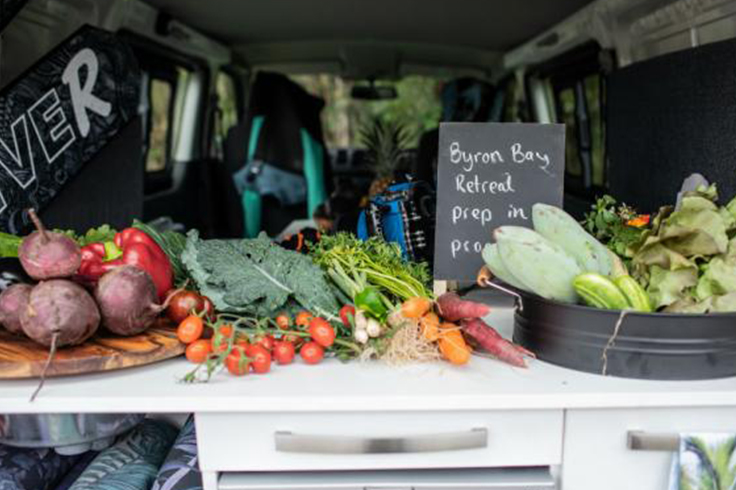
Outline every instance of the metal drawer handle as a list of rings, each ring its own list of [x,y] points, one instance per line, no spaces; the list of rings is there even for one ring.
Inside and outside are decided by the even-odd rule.
[[[286,431],[275,432],[275,442],[276,450],[280,452],[324,454],[370,454],[393,453],[414,453],[452,451],[485,448],[488,442],[488,431],[483,428],[476,428],[466,432],[421,435],[404,437],[368,438],[345,436],[316,435],[296,434]]]
[[[679,434],[671,433],[652,433],[641,431],[629,431],[627,435],[627,446],[630,450],[653,451],[661,451],[674,452],[679,450],[680,444],[680,438]]]

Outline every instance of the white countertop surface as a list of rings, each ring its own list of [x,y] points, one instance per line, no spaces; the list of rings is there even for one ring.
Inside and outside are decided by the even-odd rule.
[[[328,360],[316,366],[307,366],[300,362],[287,366],[275,366],[271,373],[237,378],[224,373],[217,374],[209,383],[191,385],[178,382],[193,366],[181,358],[147,366],[97,374],[50,378],[33,404],[28,399],[38,383],[34,380],[0,380],[0,413],[134,412],[159,413],[210,412],[415,411],[653,407],[736,406],[736,378],[707,381],[646,381],[597,376],[557,367],[538,361],[531,361],[528,369],[514,368],[494,360],[474,357],[467,366],[455,367],[446,363],[418,364],[396,367],[375,362],[343,364],[335,360]],[[512,314],[511,309],[497,309],[490,317],[491,324],[507,337],[511,330]]]

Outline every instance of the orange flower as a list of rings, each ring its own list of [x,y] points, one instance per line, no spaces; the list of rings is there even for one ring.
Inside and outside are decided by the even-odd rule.
[[[627,221],[626,224],[628,226],[640,228],[645,226],[649,224],[650,220],[650,215],[646,214],[647,215],[639,215],[634,218]]]

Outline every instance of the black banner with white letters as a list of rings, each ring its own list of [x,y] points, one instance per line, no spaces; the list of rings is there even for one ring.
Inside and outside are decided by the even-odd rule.
[[[74,175],[126,124],[135,117],[139,103],[140,77],[137,62],[130,48],[112,33],[85,25],[0,93],[0,230],[18,234],[27,221],[25,210],[30,207],[43,208]]]

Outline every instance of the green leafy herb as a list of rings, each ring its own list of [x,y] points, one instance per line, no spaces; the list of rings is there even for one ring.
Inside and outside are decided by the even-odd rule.
[[[314,313],[335,320],[339,307],[323,272],[308,256],[282,249],[264,235],[254,239],[232,240],[200,240],[197,230],[189,231],[185,249],[182,255],[182,261],[195,281],[201,293],[211,298],[217,310],[272,317],[295,303]]]
[[[350,233],[340,233],[332,236],[326,236],[311,249],[310,253],[316,263],[324,268],[338,287],[352,299],[367,286],[372,286],[391,303],[396,300],[402,302],[410,298],[419,296],[428,297],[433,296],[428,286],[432,278],[425,263],[416,263],[404,260],[398,246],[375,237],[362,241]]]
[[[583,224],[587,231],[604,244],[616,254],[625,259],[630,259],[645,230],[645,221],[641,220],[642,226],[632,226],[628,224],[634,220],[643,218],[631,207],[624,205],[618,205],[616,200],[607,194],[599,199],[586,216]]]
[[[80,235],[73,230],[53,230],[63,234],[75,240],[80,247],[88,245],[92,243],[110,241],[114,240],[115,234],[118,232],[107,224],[105,224],[98,227],[87,230],[84,234]]]
[[[22,238],[8,233],[0,232],[0,257],[7,258],[14,258],[18,257],[18,250],[20,245],[22,241]]]

